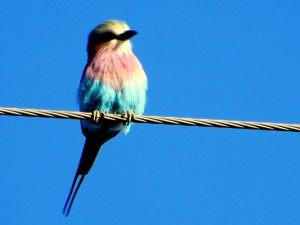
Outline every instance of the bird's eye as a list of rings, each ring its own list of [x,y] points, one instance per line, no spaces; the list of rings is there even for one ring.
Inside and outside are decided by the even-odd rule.
[[[91,34],[89,40],[90,38],[89,42],[95,44],[104,43],[117,38],[117,35],[112,32],[107,31],[109,32],[99,33],[93,33]]]
[[[99,45],[110,41],[114,39],[117,39],[118,37],[115,33],[108,31],[107,32],[99,33],[95,32],[91,32],[89,36],[87,48],[87,50],[89,53],[93,53],[95,51],[95,47]]]
[[[98,34],[98,35],[97,39],[101,42],[107,42],[109,41],[117,38],[117,35],[112,32],[104,32],[106,33]]]

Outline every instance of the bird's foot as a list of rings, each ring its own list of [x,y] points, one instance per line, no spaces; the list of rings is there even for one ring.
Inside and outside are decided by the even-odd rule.
[[[130,123],[131,122],[134,120],[135,116],[135,114],[133,112],[129,111],[125,111],[124,115],[123,113],[122,116],[122,117],[127,119],[123,124],[128,126]]]
[[[101,111],[97,110],[94,110],[92,113],[92,120],[94,123],[98,123],[98,122],[100,118],[104,118],[105,114]]]

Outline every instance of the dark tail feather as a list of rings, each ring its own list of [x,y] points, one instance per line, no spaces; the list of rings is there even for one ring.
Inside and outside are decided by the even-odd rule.
[[[103,143],[98,140],[95,140],[87,138],[85,142],[85,143],[81,157],[78,168],[77,169],[77,173],[80,174],[86,175],[88,173],[92,166],[95,160],[100,149],[102,144]]]
[[[64,206],[63,210],[63,214],[65,214],[69,201],[73,192],[74,186],[75,188],[76,181],[79,175],[77,174],[76,174],[73,181],[70,191]]]
[[[78,177],[78,175],[76,175],[76,176],[73,183],[67,200],[64,207],[63,212],[67,218],[67,216],[68,216],[73,204],[74,200],[79,189],[84,179],[85,175],[81,175],[80,179],[73,194],[73,196],[71,195],[73,191],[76,181]],[[71,196],[72,196],[71,200],[68,206],[68,203],[69,201]]]
[[[86,139],[86,140],[81,157],[77,170],[76,174],[73,181],[69,194],[63,209],[63,215],[64,213],[67,217],[69,213],[72,206],[73,202],[80,187],[86,174],[88,173],[92,166],[96,158],[102,144],[102,142],[97,141],[90,139]],[[81,176],[77,186],[76,183],[79,176]],[[75,189],[74,193],[73,194],[74,187]]]

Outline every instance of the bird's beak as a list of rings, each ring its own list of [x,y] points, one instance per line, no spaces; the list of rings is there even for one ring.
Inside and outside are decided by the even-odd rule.
[[[129,39],[136,35],[137,33],[137,31],[132,30],[128,30],[123,33],[119,35],[117,39],[120,40],[124,41]]]

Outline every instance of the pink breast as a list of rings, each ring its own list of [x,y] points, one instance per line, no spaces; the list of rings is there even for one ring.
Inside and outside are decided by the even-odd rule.
[[[99,51],[95,56],[90,62],[86,69],[85,76],[88,78],[99,80],[104,84],[108,85],[112,87],[117,91],[121,91],[125,84],[130,84],[139,83],[145,80],[146,78],[145,74],[139,61],[132,52],[121,53],[111,50],[107,50],[105,51]]]

